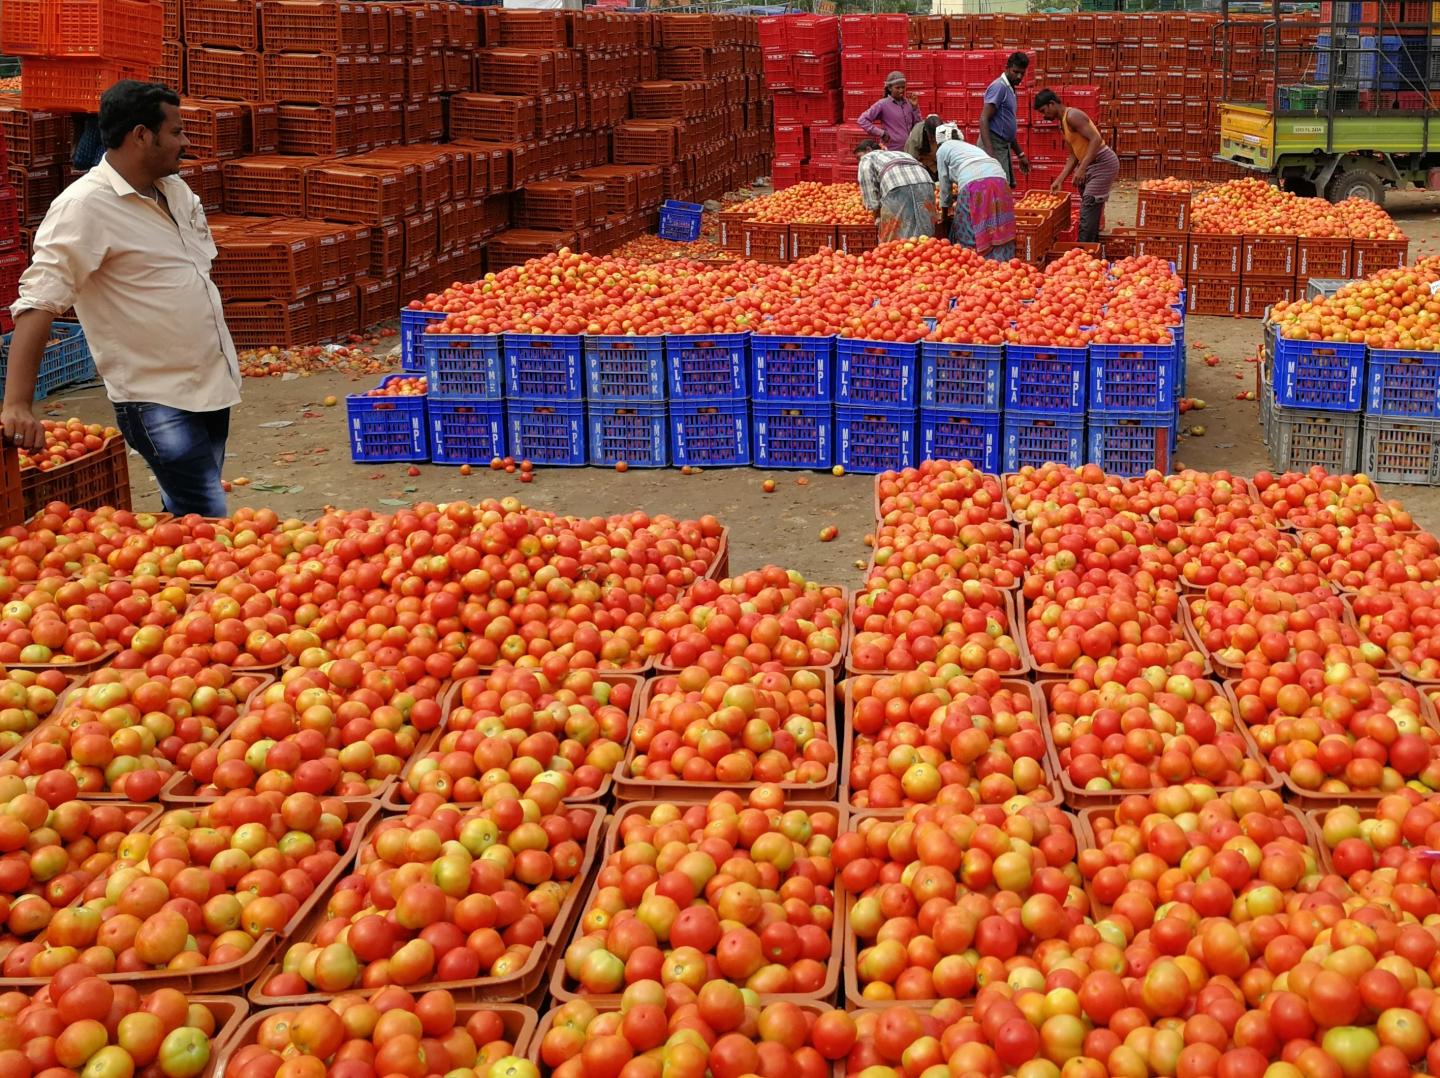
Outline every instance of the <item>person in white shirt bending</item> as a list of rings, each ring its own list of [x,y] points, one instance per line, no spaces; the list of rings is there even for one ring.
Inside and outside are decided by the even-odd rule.
[[[937,129],[936,136],[939,142],[936,154],[940,205],[943,213],[950,218],[947,233],[952,243],[972,248],[991,261],[1007,261],[1015,255],[1015,213],[1013,197],[1002,166],[980,147],[966,143],[956,125],[946,123]]]
[[[53,319],[74,306],[126,440],[154,470],[166,512],[222,517],[227,512],[221,477],[231,409],[240,402],[240,374],[234,346],[224,319],[221,298],[209,275],[216,251],[200,201],[177,174],[187,144],[176,94],[163,85],[126,80],[113,85],[100,99],[99,124],[106,151],[103,160],[55,199],[35,237],[32,263],[21,279],[0,419],[7,440],[33,450],[44,445],[43,429],[33,410],[35,381]]]

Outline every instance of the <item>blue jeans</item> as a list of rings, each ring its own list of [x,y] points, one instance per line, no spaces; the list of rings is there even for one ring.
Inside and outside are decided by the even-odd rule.
[[[229,410],[195,413],[153,403],[114,403],[117,425],[128,444],[138,452],[151,468],[160,486],[164,510],[176,515],[197,514],[208,517],[221,517],[227,514],[226,497],[220,485],[229,423]]]

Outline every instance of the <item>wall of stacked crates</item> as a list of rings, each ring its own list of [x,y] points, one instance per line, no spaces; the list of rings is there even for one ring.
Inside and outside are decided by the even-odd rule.
[[[1304,470],[1316,465],[1333,472],[1363,472],[1378,481],[1440,486],[1440,354],[1429,351],[1369,348],[1366,344],[1281,339],[1267,321],[1256,375],[1262,434],[1277,470]],[[1306,299],[1331,295],[1347,284],[1347,280],[1311,278],[1302,294]]]
[[[1331,107],[1338,111],[1421,110],[1434,108],[1437,100],[1431,90],[1440,89],[1440,12],[1430,0],[1397,0],[1385,3],[1324,0],[1319,6],[1319,23],[1314,64],[1305,71],[1306,78],[1277,88],[1277,110],[1284,112],[1313,112]]]
[[[1047,189],[1065,164],[1065,148],[1056,125],[1034,122],[1033,95],[1040,87],[1052,87],[1089,113],[1121,160],[1121,179],[1175,177],[1223,181],[1242,174],[1236,167],[1212,160],[1218,146],[1219,100],[1267,101],[1275,97],[1274,53],[1262,51],[1264,18],[1234,18],[1227,76],[1217,14],[1181,13],[1078,13],[1023,15],[986,14],[912,17],[903,15],[794,16],[760,22],[767,83],[775,92],[776,187],[803,180],[854,181],[855,168],[849,149],[864,135],[854,121],[882,95],[886,73],[902,70],[922,110],[962,124],[967,140],[974,141],[985,87],[1001,74],[1007,55],[1024,50],[1032,61],[1018,93],[1020,141],[1034,165],[1029,176],[1016,176],[1020,189]],[[1280,34],[1298,50],[1282,54],[1282,78],[1302,75],[1315,58],[1300,50],[1313,46],[1320,24],[1314,17],[1288,15]]]
[[[1169,467],[1184,379],[1184,292],[1178,298],[1172,341],[1164,344],[1053,346],[895,341],[765,334],[608,336],[498,334],[470,335],[426,331],[446,317],[440,310],[408,309],[401,314],[401,345],[406,369],[425,376],[425,385],[396,374],[371,393],[348,398],[352,454],[357,461],[413,461],[484,466],[501,457],[546,466],[833,468],[865,473],[907,467],[922,459],[969,459],[988,471],[1005,471],[1055,460],[1076,466],[1089,461],[1126,476]]]
[[[1113,259],[1131,254],[1152,255],[1170,261],[1186,280],[1189,314],[1260,319],[1273,304],[1305,297],[1309,280],[1362,277],[1407,264],[1410,240],[1291,235],[1223,233],[1192,230],[1191,193],[1177,190],[1147,189],[1143,184],[1138,192],[1135,229],[1116,229],[1104,236],[1107,256]],[[1304,227],[1304,221],[1294,221],[1297,230]]]
[[[763,85],[756,20],[737,16],[500,10],[447,3],[357,3],[95,0],[105,12],[136,6],[155,16],[155,78],[180,89],[192,157],[181,173],[205,204],[220,253],[213,272],[238,347],[303,345],[344,336],[394,315],[408,299],[564,247],[603,252],[656,228],[662,201],[710,199],[769,172],[772,113]],[[31,0],[0,4],[0,50],[24,55],[23,95],[18,103],[0,107],[0,126],[15,148],[8,171],[22,229],[34,230],[55,194],[71,181],[71,119],[60,110],[79,108],[80,96],[51,95],[50,82],[29,77],[50,37],[17,15]],[[91,71],[97,85],[114,73],[95,58],[69,61]],[[0,290],[8,270],[0,255]]]

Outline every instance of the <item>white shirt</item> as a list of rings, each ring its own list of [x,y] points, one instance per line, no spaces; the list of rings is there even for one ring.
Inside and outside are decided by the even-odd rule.
[[[952,138],[940,144],[937,149],[936,157],[940,204],[942,208],[948,207],[953,200],[952,188],[958,191],[977,179],[988,178],[1006,179],[1000,164],[980,147]]]
[[[179,176],[165,177],[156,185],[170,211],[139,193],[105,159],[56,197],[36,235],[31,264],[20,280],[19,298],[10,310],[16,315],[33,308],[60,315],[73,305],[112,402],[150,402],[194,412],[221,410],[239,404],[241,380],[234,345],[225,323],[221,298],[209,275],[216,251],[201,203]]]

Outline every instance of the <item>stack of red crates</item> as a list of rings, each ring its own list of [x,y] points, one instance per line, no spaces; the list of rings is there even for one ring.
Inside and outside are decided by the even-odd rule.
[[[26,265],[26,256],[20,245],[20,235],[15,192],[8,179],[0,179],[0,332],[7,332],[13,327],[9,308],[18,295],[18,280]],[[0,127],[0,167],[7,163],[7,146],[4,130]],[[8,177],[8,173],[0,168],[0,176]]]
[[[798,15],[761,19],[760,38],[767,87],[774,92],[775,154],[772,179],[777,190],[810,178],[832,183],[833,163],[828,159],[809,165],[812,154],[810,143],[817,133],[839,126],[846,119],[842,92],[841,19],[834,16]]]
[[[101,93],[119,79],[130,78],[146,79],[162,60],[164,11],[158,0],[66,0],[65,4],[46,0],[6,0],[0,7],[0,52],[24,58],[21,102],[27,108],[80,112],[95,112]]]

